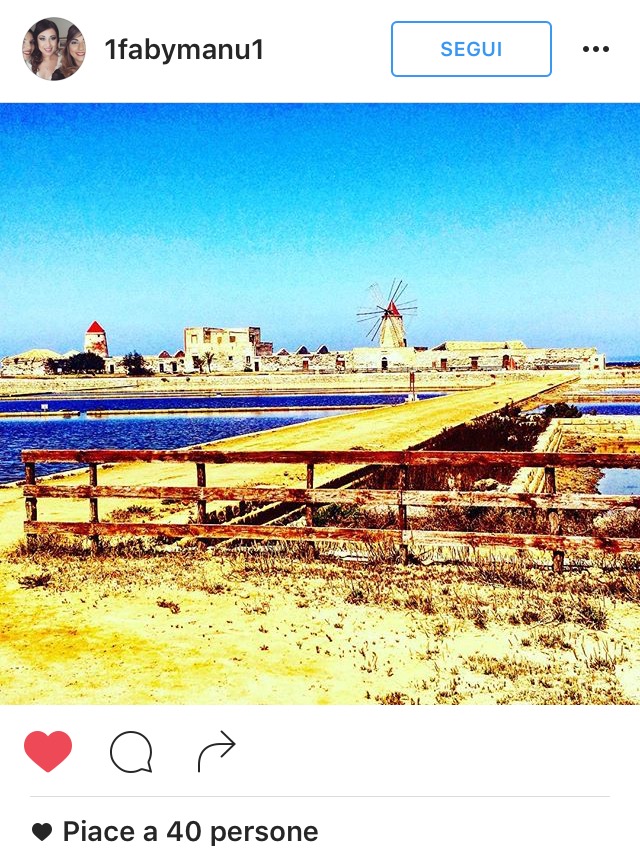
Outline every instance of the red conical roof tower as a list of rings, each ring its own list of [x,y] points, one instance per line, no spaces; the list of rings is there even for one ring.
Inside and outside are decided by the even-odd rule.
[[[107,359],[109,355],[106,332],[98,322],[94,321],[85,333],[84,348],[85,352],[91,352]]]

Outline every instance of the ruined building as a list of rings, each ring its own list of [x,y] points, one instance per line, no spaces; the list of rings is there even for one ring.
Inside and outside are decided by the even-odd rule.
[[[216,372],[260,371],[260,357],[270,355],[273,351],[272,343],[261,341],[261,331],[259,327],[252,326],[242,328],[196,327],[185,328],[184,333],[185,368],[187,372],[195,371]]]

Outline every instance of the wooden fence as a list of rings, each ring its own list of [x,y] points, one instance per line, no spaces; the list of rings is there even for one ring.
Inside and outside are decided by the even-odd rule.
[[[90,537],[93,549],[98,549],[100,536],[119,535],[183,537],[189,536],[206,540],[222,539],[383,542],[397,545],[405,562],[411,546],[453,546],[534,549],[552,552],[554,569],[561,569],[566,551],[634,552],[640,550],[640,540],[632,537],[568,536],[562,533],[561,511],[586,510],[600,512],[627,507],[640,508],[640,496],[556,493],[556,468],[640,468],[640,454],[507,452],[393,451],[333,451],[105,450],[26,450],[21,453],[25,468],[26,537],[29,548],[35,547],[39,534],[54,532]],[[544,493],[515,493],[500,491],[428,491],[408,488],[412,467],[433,465],[452,467],[481,466],[541,467],[545,470]],[[546,531],[538,533],[484,532],[414,530],[409,527],[407,507],[469,507],[533,509],[546,511]],[[98,465],[138,461],[195,464],[195,486],[98,485]],[[249,486],[207,486],[207,467],[235,463],[305,465],[307,486],[301,488]],[[173,500],[184,504],[195,503],[197,522],[185,524],[166,522],[100,522],[99,500],[105,498]],[[305,521],[302,526],[258,524],[236,522],[210,523],[206,506],[209,501],[298,504]],[[387,489],[315,487],[315,466],[320,464],[358,466],[393,466],[398,470],[397,488]],[[396,509],[396,527],[380,529],[314,526],[313,506],[326,504],[388,506]],[[38,520],[38,498],[85,499],[89,501],[89,521],[58,522]],[[36,463],[57,463],[88,465],[89,484],[60,485],[36,479]]]

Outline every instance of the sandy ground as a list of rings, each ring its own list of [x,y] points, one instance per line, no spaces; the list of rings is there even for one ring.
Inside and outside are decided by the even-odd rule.
[[[300,704],[419,703],[637,703],[640,699],[639,588],[630,586],[631,601],[602,587],[604,575],[565,574],[555,579],[547,570],[474,563],[468,567],[423,564],[404,568],[392,563],[361,566],[333,561],[309,564],[294,556],[223,556],[182,553],[118,559],[68,555],[20,563],[3,562],[2,699],[4,703],[273,703]],[[18,581],[48,575],[47,585],[23,590]]]
[[[409,377],[408,372],[326,374],[283,373],[257,373],[174,376],[154,376],[143,378],[113,377],[24,377],[20,378],[0,377],[0,398],[41,394],[87,395],[216,394],[282,393],[286,391],[305,393],[328,391],[364,392],[383,391],[408,391]],[[416,387],[422,390],[486,388],[498,382],[519,382],[525,374],[492,374],[485,372],[430,372],[416,373]]]
[[[111,552],[91,559],[80,547],[66,551],[55,546],[28,557],[16,546],[25,512],[18,488],[0,489],[0,529],[2,538],[0,615],[2,703],[496,703],[500,702],[609,703],[636,702],[640,699],[639,590],[629,566],[599,567],[592,572],[551,577],[548,571],[477,556],[465,567],[449,565],[428,556],[406,568],[395,563],[392,555],[371,552],[364,564],[327,555],[309,564],[296,549],[242,552],[166,550],[148,554]],[[536,393],[565,378],[554,374],[496,386],[414,404],[329,418],[252,437],[240,437],[221,443],[232,448],[402,448],[423,441],[448,426]],[[160,482],[193,484],[196,473],[181,466],[138,464],[101,471],[100,482]],[[264,482],[281,472],[230,465],[224,468],[224,483]],[[41,501],[41,518],[86,518],[86,502],[57,509]],[[303,472],[290,472],[290,483],[300,482]],[[86,483],[86,473],[72,477]]]

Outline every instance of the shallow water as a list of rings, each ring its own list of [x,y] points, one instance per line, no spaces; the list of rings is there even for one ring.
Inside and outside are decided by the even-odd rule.
[[[36,418],[4,419],[0,420],[0,484],[24,478],[24,467],[20,459],[20,452],[26,448],[63,449],[106,449],[110,448],[149,449],[168,449],[209,442],[238,435],[262,431],[324,417],[329,414],[318,409],[303,412],[272,412],[261,415],[245,415],[241,413],[230,413],[226,415],[135,416],[106,419],[73,418],[65,419],[44,419]],[[47,464],[38,466],[38,474],[47,474],[76,467],[78,465]],[[334,410],[330,414],[340,414]]]
[[[620,402],[614,403],[598,402],[596,403],[581,403],[575,404],[584,414],[603,415],[617,415],[636,416],[640,415],[640,402]]]
[[[632,469],[603,469],[603,476],[596,487],[601,494],[617,495],[640,494],[640,470]],[[584,413],[605,416],[611,415],[640,416],[640,402],[632,402],[612,403],[601,402],[597,403],[584,403],[574,404]],[[630,394],[640,390],[628,389],[624,391]],[[618,389],[610,389],[608,393],[618,393]]]
[[[346,395],[315,395],[211,397],[174,397],[95,399],[42,398],[16,401],[0,401],[0,412],[38,412],[42,404],[46,404],[49,411],[78,410],[83,413],[97,409],[153,409],[157,408],[244,407],[248,412],[231,412],[227,414],[156,414],[98,418],[80,417],[0,418],[0,483],[7,483],[24,478],[24,468],[19,454],[25,448],[57,449],[106,449],[110,448],[149,449],[169,449],[204,443],[344,413],[353,405],[402,403],[407,395],[389,395],[351,394]],[[47,474],[78,467],[74,465],[48,464],[38,465],[37,474]],[[288,406],[339,406],[345,409],[334,410],[310,409],[303,411],[287,411]],[[255,412],[255,408],[260,406],[282,407],[283,411]],[[421,399],[440,395],[426,393]]]
[[[604,495],[635,495],[640,494],[640,470],[634,469],[603,469],[603,476],[597,485],[598,492]]]
[[[344,407],[363,405],[389,405],[401,403],[406,399],[406,394],[387,394],[349,393],[351,394],[313,395],[271,395],[231,396],[214,395],[204,396],[168,396],[140,397],[132,396],[108,398],[102,397],[77,398],[50,396],[16,400],[0,400],[0,412],[38,412],[45,408],[51,412],[66,410],[85,412],[92,410],[126,410],[216,408],[242,408],[253,409],[261,407],[275,407],[282,408],[335,406]],[[436,393],[425,393],[417,395],[420,400],[442,395]]]

